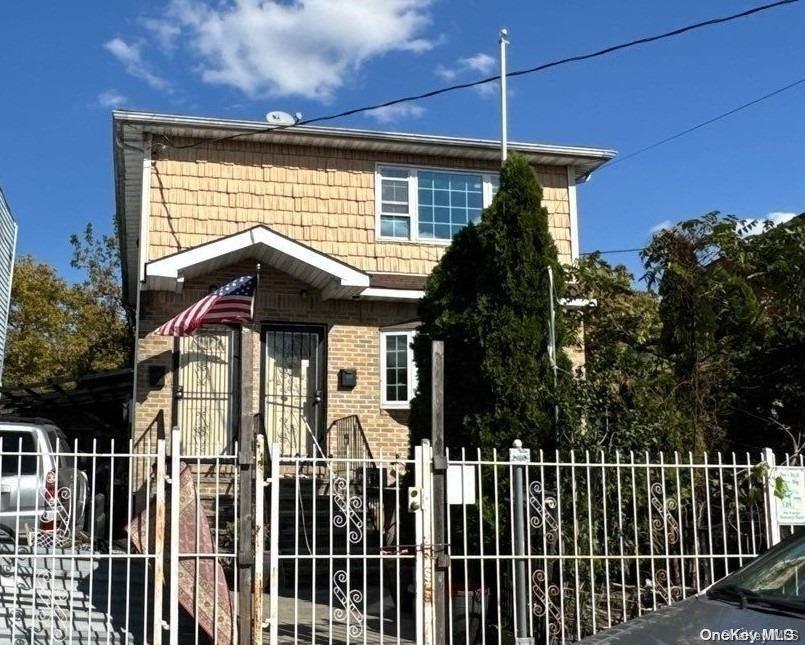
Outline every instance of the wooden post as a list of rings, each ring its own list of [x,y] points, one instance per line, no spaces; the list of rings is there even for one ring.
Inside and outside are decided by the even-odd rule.
[[[255,546],[253,533],[254,523],[254,465],[255,447],[254,436],[255,432],[252,406],[254,387],[253,360],[253,344],[254,332],[244,325],[241,330],[239,377],[240,395],[239,446],[238,463],[240,479],[238,542],[237,562],[239,570],[239,602],[238,611],[239,617],[238,642],[242,645],[251,645],[252,641],[252,604],[254,553]]]
[[[434,619],[434,643],[446,643],[446,608],[447,604],[445,579],[449,564],[448,555],[445,548],[445,513],[447,509],[445,496],[447,463],[445,451],[444,428],[444,341],[437,340],[432,342],[431,366],[432,370],[431,417],[433,468],[433,492],[432,496],[433,516],[434,569],[433,605]]]

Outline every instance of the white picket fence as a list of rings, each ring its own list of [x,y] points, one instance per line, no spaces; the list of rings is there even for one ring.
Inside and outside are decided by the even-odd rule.
[[[773,455],[673,455],[578,453],[544,455],[515,449],[504,453],[461,450],[436,459],[428,442],[416,447],[412,459],[389,456],[289,456],[257,437],[253,482],[241,481],[239,457],[180,454],[180,432],[145,452],[132,445],[59,453],[52,471],[42,471],[53,452],[2,446],[3,523],[6,535],[0,542],[0,641],[14,643],[244,643],[239,603],[244,535],[255,545],[248,628],[252,643],[438,643],[440,605],[446,613],[444,641],[453,644],[504,643],[516,638],[544,642],[571,642],[697,593],[780,540],[773,486],[762,463],[773,465]],[[447,485],[443,543],[435,541],[434,481],[444,473]],[[243,485],[254,486],[253,520],[245,534],[238,494]],[[25,498],[13,488],[36,485],[34,525],[25,525]],[[75,470],[88,474],[84,511],[73,501],[81,496]],[[437,571],[444,573],[445,590],[439,592]]]

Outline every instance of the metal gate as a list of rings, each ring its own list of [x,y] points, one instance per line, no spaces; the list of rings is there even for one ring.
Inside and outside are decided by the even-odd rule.
[[[323,425],[323,393],[324,385],[323,334],[320,328],[285,326],[270,326],[265,330],[264,349],[264,417],[268,442],[280,444],[283,455],[305,455],[312,454]]]
[[[52,428],[20,427],[16,442],[6,432],[0,433],[0,476],[4,495],[14,487],[18,493],[9,495],[0,517],[0,642],[18,645],[83,643],[157,643],[162,633],[162,608],[164,533],[159,525],[165,510],[165,443],[160,441],[154,452],[135,451],[132,442],[101,444],[94,439],[90,453],[68,447]],[[138,532],[125,532],[126,519],[137,515],[136,505],[142,502],[146,510]],[[153,474],[137,487],[132,474],[140,468]],[[162,514],[151,512],[161,507]]]
[[[769,452],[763,458],[679,455],[532,454],[517,448],[506,454],[460,451],[436,458],[425,441],[410,459],[347,453],[337,456],[284,455],[283,445],[256,437],[253,478],[243,479],[242,457],[183,451],[181,430],[174,428],[168,446],[161,438],[152,452],[130,442],[81,452],[43,435],[0,443],[2,496],[0,555],[0,641],[14,643],[212,643],[222,645],[245,642],[247,626],[252,643],[436,643],[438,609],[446,608],[444,643],[510,643],[514,638],[545,642],[570,642],[698,592],[780,540],[771,475],[776,464]],[[445,506],[433,499],[435,476],[447,476]],[[242,487],[254,489],[254,509],[239,509]],[[446,524],[445,544],[435,543],[434,521],[441,514]],[[446,549],[443,591],[437,586],[437,554]],[[242,539],[253,546],[254,562],[240,560]],[[239,572],[243,566],[252,567],[254,584],[243,585]],[[244,626],[237,625],[243,597],[251,599]],[[35,495],[20,494],[33,481]],[[150,473],[140,481],[133,472]]]
[[[445,613],[445,643],[571,642],[695,594],[764,551],[779,539],[771,529],[773,500],[761,460],[735,456],[651,455],[574,453],[545,455],[515,448],[508,454],[459,451],[434,460],[429,443],[416,447],[413,459],[286,456],[278,443],[269,448],[266,529],[269,535],[269,591],[266,609],[270,643],[358,642],[435,643],[437,606],[442,603]],[[442,512],[446,526],[446,545],[434,543],[434,521],[440,508],[433,499],[435,466],[445,469],[447,496]],[[444,591],[434,585],[438,553],[447,550]]]
[[[188,454],[201,454],[211,456],[233,453],[235,422],[235,347],[239,336],[232,328],[207,326],[191,336],[178,338],[178,357],[177,382],[175,392],[178,425],[182,431],[182,451]]]

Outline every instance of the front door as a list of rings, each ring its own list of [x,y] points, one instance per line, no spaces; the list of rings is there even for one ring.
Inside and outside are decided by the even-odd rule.
[[[273,325],[266,328],[264,339],[264,412],[266,434],[270,442],[280,444],[283,456],[312,455],[324,424],[324,329],[315,327]]]
[[[236,423],[235,408],[235,388],[234,355],[238,335],[233,329],[221,326],[205,326],[192,336],[181,337],[178,342],[178,360],[177,381],[175,389],[177,422],[181,431],[181,447],[184,454],[201,457],[231,454],[234,444]]]

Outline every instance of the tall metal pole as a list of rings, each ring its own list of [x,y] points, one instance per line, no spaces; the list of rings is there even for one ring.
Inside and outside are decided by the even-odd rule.
[[[554,397],[556,397],[556,392],[558,384],[558,367],[556,351],[555,307],[555,300],[554,283],[552,267],[548,264],[547,269],[549,281],[549,345],[548,350],[550,363],[553,370],[554,382]],[[558,424],[559,412],[558,402],[555,405],[555,423]]]
[[[507,159],[507,93],[506,49],[509,43],[508,38],[508,29],[502,28],[499,33],[500,61],[500,99],[501,121],[501,163],[505,162]]]

